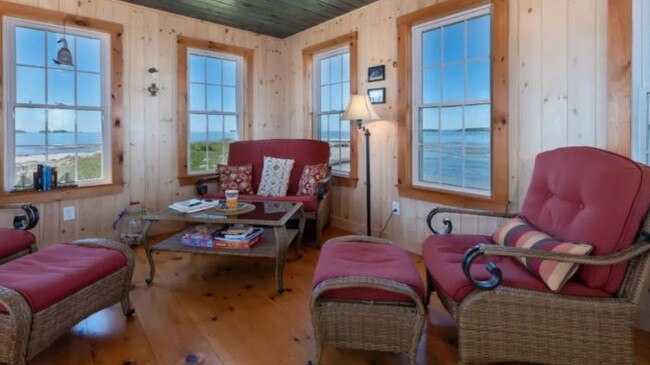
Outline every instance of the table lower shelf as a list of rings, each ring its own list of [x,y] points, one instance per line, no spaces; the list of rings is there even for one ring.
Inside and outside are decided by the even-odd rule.
[[[234,256],[251,257],[262,257],[273,258],[277,257],[277,249],[274,235],[273,228],[265,229],[262,239],[250,249],[230,249],[186,246],[181,244],[181,238],[184,232],[181,232],[151,247],[151,251],[170,252],[177,252],[210,255]],[[294,241],[298,233],[297,229],[287,229],[287,245]]]

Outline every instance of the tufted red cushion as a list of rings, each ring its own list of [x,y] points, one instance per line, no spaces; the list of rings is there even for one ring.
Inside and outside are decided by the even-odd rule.
[[[465,276],[462,269],[462,263],[465,252],[472,247],[480,243],[494,243],[489,236],[454,234],[452,235],[434,235],[427,238],[423,244],[422,251],[423,258],[436,288],[447,296],[457,301],[463,300],[470,293],[477,289]],[[502,286],[546,292],[552,292],[541,279],[531,273],[520,263],[508,257],[490,256],[484,256],[474,261],[471,270],[472,276],[479,280],[485,280],[490,278],[490,274],[485,269],[485,265],[489,262],[494,262],[502,270]],[[560,294],[587,297],[610,297],[610,294],[602,290],[591,288],[575,280],[567,282],[559,292]]]
[[[363,242],[328,243],[322,247],[312,283],[314,288],[323,281],[328,279],[354,276],[386,279],[409,285],[420,297],[424,297],[424,285],[416,269],[407,252],[402,248],[394,245],[376,244]],[[333,289],[322,294],[326,298],[337,299],[371,301],[412,301],[409,297],[403,295],[381,290],[368,288]]]
[[[329,144],[323,141],[303,139],[272,139],[268,140],[262,140],[240,141],[231,143],[229,148],[228,165],[241,165],[253,163],[253,187],[254,191],[258,190],[263,169],[263,158],[267,156],[285,159],[291,159],[295,161],[291,174],[287,195],[294,195],[298,192],[300,178],[305,165],[313,165],[321,163],[329,163]]]
[[[27,300],[33,312],[38,312],[126,266],[126,257],[118,251],[104,248],[87,247],[70,244],[57,244],[5,264],[0,265],[0,285],[17,291]],[[0,312],[6,312],[5,308],[0,306]]]
[[[12,255],[29,248],[35,243],[35,236],[31,232],[13,229],[4,228],[0,228],[0,258],[5,258]]]
[[[318,197],[315,195],[291,195],[283,197],[275,197],[263,196],[244,194],[239,194],[239,200],[246,201],[269,201],[292,202],[303,202],[303,208],[305,212],[313,212],[317,211],[318,207]],[[225,193],[220,191],[206,194],[203,198],[210,199],[225,199]]]
[[[605,151],[588,147],[568,147],[542,153],[537,156],[530,186],[522,208],[522,215],[538,229],[567,241],[588,243],[594,246],[592,256],[607,255],[621,250],[631,245],[637,236],[641,223],[650,203],[650,168],[638,164],[624,157]],[[602,289],[610,293],[617,292],[622,282],[628,264],[624,263],[612,266],[581,265],[577,275],[590,287]]]

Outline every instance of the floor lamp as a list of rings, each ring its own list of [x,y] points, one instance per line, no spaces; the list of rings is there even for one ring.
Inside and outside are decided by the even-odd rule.
[[[365,136],[366,148],[366,198],[367,220],[367,235],[371,237],[371,186],[370,163],[370,132],[368,128],[362,124],[365,121],[378,120],[379,118],[372,105],[368,96],[355,94],[356,95],[351,95],[342,118],[343,120],[356,121],[358,129],[363,131]]]

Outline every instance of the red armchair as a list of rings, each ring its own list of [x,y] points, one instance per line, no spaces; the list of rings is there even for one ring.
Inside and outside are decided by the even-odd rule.
[[[28,231],[35,227],[38,223],[39,219],[39,213],[37,208],[30,204],[15,204],[11,205],[0,205],[0,210],[9,210],[14,211],[15,215],[13,221],[14,228],[0,228],[0,264],[7,262],[35,251],[38,249],[36,244],[34,235]]]
[[[423,255],[427,269],[428,289],[435,289],[442,302],[455,319],[459,328],[459,359],[461,363],[519,361],[541,363],[583,363],[634,364],[634,326],[644,281],[650,269],[648,261],[650,222],[647,218],[650,204],[650,168],[609,152],[587,147],[570,147],[542,153],[537,157],[531,183],[520,214],[501,215],[505,217],[520,216],[538,230],[566,242],[586,242],[593,246],[592,256],[579,256],[530,248],[496,246],[491,236],[451,234],[453,226],[450,220],[444,220],[446,234],[440,234],[433,228],[432,221],[436,214],[448,212],[494,216],[498,214],[443,208],[436,208],[429,214],[428,224],[434,234],[423,243]],[[534,275],[520,262],[520,258],[548,260],[581,264],[578,271],[558,293],[551,292],[538,276]]]
[[[240,194],[240,199],[252,201],[278,201],[301,202],[307,218],[316,221],[317,243],[320,244],[322,229],[328,224],[330,216],[330,195],[328,189],[330,174],[320,181],[317,194],[312,196],[306,195],[296,195],[304,166],[324,163],[329,164],[329,144],[323,141],[304,139],[272,139],[268,140],[237,141],[229,145],[228,165],[244,165],[252,163],[253,167],[252,187],[257,192],[261,179],[263,167],[263,161],[265,156],[287,159],[293,159],[295,163],[292,170],[288,191],[286,197],[267,197],[245,194]],[[209,191],[207,183],[211,181],[218,181],[219,176],[209,176],[198,181],[196,185],[196,191],[199,196],[206,198],[223,199],[225,194],[220,191]]]

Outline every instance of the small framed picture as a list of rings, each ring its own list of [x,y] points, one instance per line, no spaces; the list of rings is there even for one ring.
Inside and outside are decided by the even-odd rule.
[[[368,70],[368,81],[371,82],[385,80],[385,65],[379,65],[377,66],[369,67]]]
[[[386,88],[376,88],[372,89],[368,89],[368,95],[370,100],[372,104],[384,104],[386,101]]]

